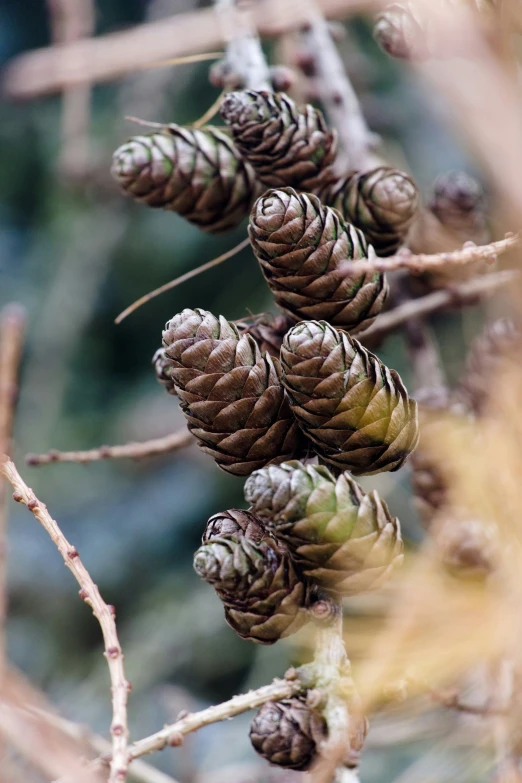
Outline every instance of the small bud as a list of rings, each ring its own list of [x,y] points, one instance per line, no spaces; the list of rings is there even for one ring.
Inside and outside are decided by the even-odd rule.
[[[270,67],[270,75],[274,91],[279,92],[286,92],[292,88],[295,83],[296,77],[294,71],[289,67],[282,65],[278,65]]]

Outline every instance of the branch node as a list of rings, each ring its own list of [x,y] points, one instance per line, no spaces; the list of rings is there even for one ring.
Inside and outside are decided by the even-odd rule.
[[[79,553],[77,549],[75,548],[71,548],[67,553],[68,558],[72,560],[79,557]]]
[[[173,732],[169,736],[168,741],[168,745],[172,747],[180,747],[183,743],[183,735],[179,732]]]
[[[39,506],[38,502],[36,498],[31,498],[27,503],[27,508],[31,511],[35,512],[34,511],[38,510]]]
[[[14,491],[12,496],[14,501],[18,502],[22,502],[23,501],[23,497],[21,492],[17,491]]]

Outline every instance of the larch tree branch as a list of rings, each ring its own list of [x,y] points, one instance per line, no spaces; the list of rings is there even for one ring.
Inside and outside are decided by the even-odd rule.
[[[88,463],[108,459],[140,459],[170,453],[189,446],[196,442],[194,438],[186,427],[181,427],[178,431],[163,437],[142,442],[132,442],[122,445],[110,446],[104,445],[90,450],[78,451],[62,451],[52,450],[43,454],[28,454],[25,459],[28,465],[36,466],[59,462]]]
[[[137,741],[129,746],[129,761],[131,762],[142,756],[153,752],[162,750],[170,746],[179,746],[183,741],[183,737],[208,725],[228,719],[250,710],[256,709],[269,701],[276,701],[289,698],[298,693],[305,687],[299,677],[299,669],[296,678],[277,679],[272,683],[247,693],[236,696],[229,700],[198,712],[186,715],[174,723],[147,737]]]
[[[383,336],[388,333],[395,330],[412,318],[426,315],[447,307],[473,304],[492,295],[499,289],[517,281],[520,277],[520,273],[515,270],[503,270],[474,278],[447,288],[433,292],[417,299],[411,299],[387,312],[381,314],[372,326],[356,337],[364,344],[365,340]]]
[[[234,0],[215,0],[215,6],[227,45],[225,61],[228,70],[234,79],[238,79],[246,89],[259,90],[271,90],[270,71],[262,50],[261,43],[253,22],[251,9],[247,3],[243,2],[239,3]]]
[[[124,656],[119,642],[115,620],[115,609],[104,602],[98,588],[80,559],[78,551],[69,543],[56,522],[50,515],[45,505],[38,500],[34,493],[22,479],[13,462],[3,454],[0,458],[0,472],[11,484],[14,490],[13,499],[26,505],[47,532],[60,553],[66,566],[70,570],[80,586],[80,596],[91,608],[101,627],[105,645],[105,655],[108,664],[111,686],[113,715],[111,724],[112,748],[109,783],[124,783],[127,777],[128,753],[127,699],[130,686],[125,677],[123,661]]]
[[[520,246],[520,235],[509,233],[503,239],[484,245],[478,246],[471,242],[464,245],[461,249],[445,253],[431,254],[414,254],[406,249],[401,249],[396,255],[381,259],[375,259],[359,261],[358,264],[367,269],[382,272],[406,269],[413,274],[420,274],[438,269],[445,266],[460,266],[483,261],[494,263],[498,257]]]
[[[376,137],[369,129],[365,119],[357,96],[336,46],[325,18],[315,2],[311,0],[303,5],[308,8],[308,17],[302,35],[304,44],[314,63],[315,81],[320,99],[331,125],[338,131],[340,149],[337,155],[336,166],[343,170],[351,169],[366,170],[382,164],[382,160],[374,152]]]

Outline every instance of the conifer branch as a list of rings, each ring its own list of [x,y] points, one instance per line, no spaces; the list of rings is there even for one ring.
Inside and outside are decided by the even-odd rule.
[[[109,783],[124,783],[127,775],[128,757],[127,700],[130,685],[124,676],[123,655],[116,628],[114,607],[107,605],[80,558],[78,551],[72,546],[48,511],[22,479],[14,464],[7,456],[3,455],[0,459],[0,472],[11,484],[14,490],[13,499],[26,505],[47,532],[63,558],[65,565],[70,570],[80,586],[80,596],[91,608],[100,625],[105,643],[105,655],[108,665],[111,683],[113,717],[111,725],[112,749]]]

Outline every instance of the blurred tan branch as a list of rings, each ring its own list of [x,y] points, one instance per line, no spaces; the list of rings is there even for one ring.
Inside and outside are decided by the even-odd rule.
[[[215,7],[222,30],[227,42],[227,48],[225,60],[233,79],[239,79],[247,89],[262,90],[271,90],[270,73],[252,17],[252,11],[255,4],[242,2],[240,5],[233,0],[214,0]]]
[[[133,442],[121,445],[111,446],[104,445],[90,450],[63,452],[52,450],[43,454],[27,454],[26,459],[27,464],[35,466],[59,462],[67,462],[84,463],[98,461],[106,459],[138,459],[172,452],[191,445],[196,441],[187,428],[184,427],[167,436],[142,442]]]
[[[111,683],[113,717],[111,728],[113,757],[111,761],[109,783],[123,783],[126,778],[128,759],[127,699],[129,686],[124,673],[123,656],[116,629],[114,608],[105,603],[96,585],[80,559],[78,552],[67,540],[56,522],[50,515],[45,505],[38,500],[33,492],[24,482],[12,461],[4,455],[0,457],[0,472],[12,485],[14,490],[13,498],[27,506],[48,533],[64,560],[65,564],[71,571],[80,586],[80,596],[91,608],[101,627],[106,649],[104,654],[107,660]]]
[[[504,239],[481,246],[477,246],[473,243],[466,243],[462,249],[445,253],[431,254],[420,254],[416,255],[407,250],[403,249],[393,256],[387,258],[357,262],[367,269],[384,272],[400,269],[407,269],[413,274],[419,274],[448,265],[464,265],[474,263],[482,260],[494,262],[498,256],[518,247],[520,243],[520,236],[516,234],[506,234]]]
[[[520,272],[511,270],[501,271],[478,277],[466,282],[454,285],[443,290],[439,290],[422,297],[408,301],[379,316],[375,324],[357,337],[364,343],[366,338],[379,336],[396,329],[412,318],[429,314],[453,305],[473,304],[478,300],[494,294],[496,290],[520,279]]]
[[[216,24],[214,9],[210,8],[176,15],[170,18],[144,24],[124,32],[114,33],[57,47],[47,47],[22,55],[11,62],[4,73],[1,87],[4,94],[13,98],[24,99],[56,92],[75,85],[110,80],[160,60],[213,50],[225,43],[223,33]],[[252,11],[253,24],[262,36],[273,36],[294,28],[307,19],[307,12],[300,0],[258,0]],[[319,0],[318,4],[327,17],[344,17],[372,7],[374,0]]]

